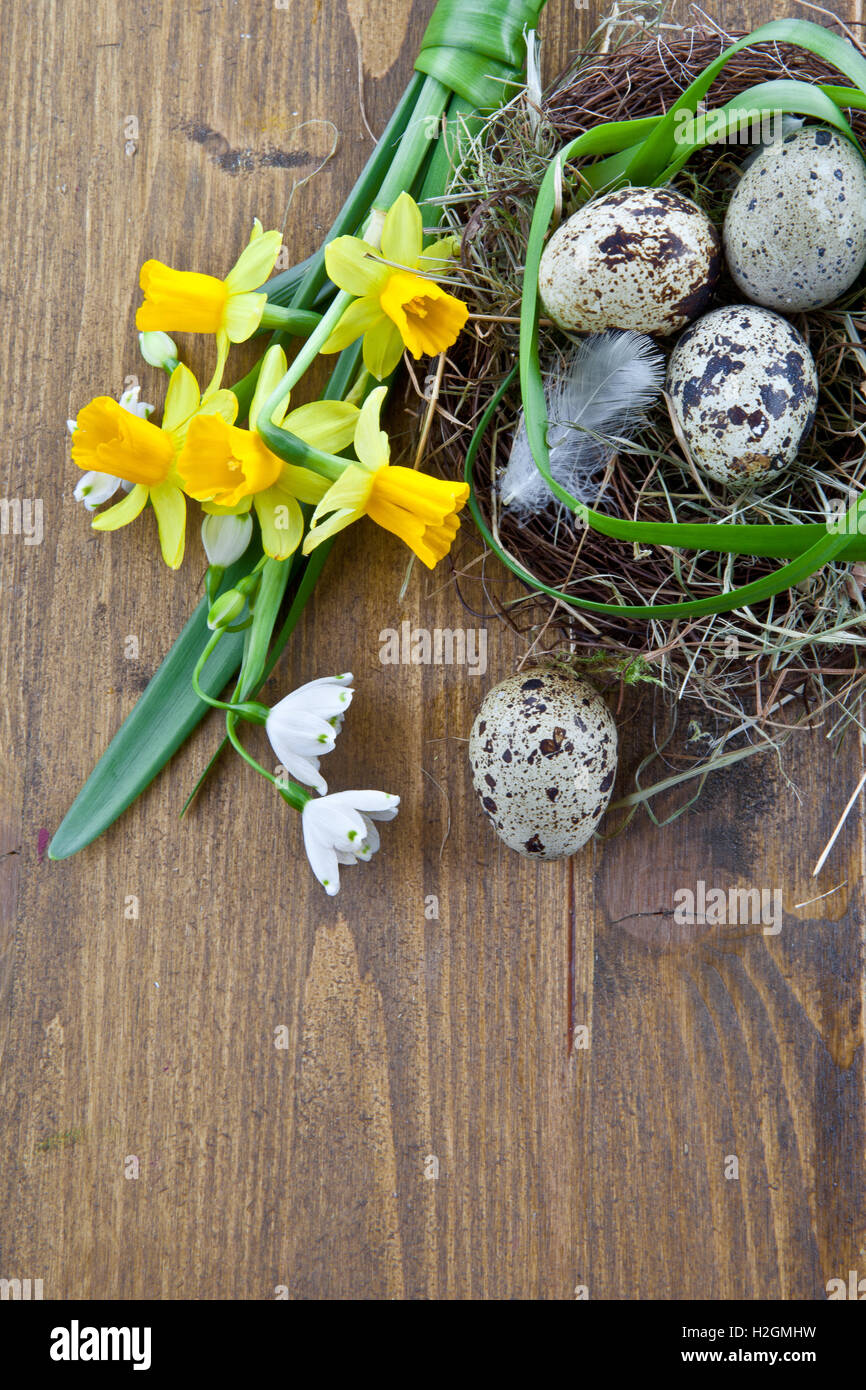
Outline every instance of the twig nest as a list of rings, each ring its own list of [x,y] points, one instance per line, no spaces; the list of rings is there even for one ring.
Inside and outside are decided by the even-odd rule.
[[[568,673],[542,667],[523,671],[494,687],[485,697],[472,728],[468,747],[474,785],[482,806],[499,838],[520,854],[542,860],[569,857],[588,841],[598,824],[610,798],[617,767],[617,730],[606,705],[592,686]]]
[[[770,145],[745,172],[731,199],[724,225],[724,246],[730,272],[742,294],[761,305],[788,312],[818,308],[835,300],[854,284],[866,261],[866,165],[854,145],[833,129],[810,126]]]
[[[727,486],[753,486],[774,475],[793,462],[814,421],[818,392],[818,379],[814,361],[802,336],[789,321],[770,311],[747,303],[719,308],[701,318],[679,340],[669,360],[667,386],[673,412],[696,467],[710,477]]]
[[[592,332],[615,328],[665,336],[682,328],[706,308],[720,270],[721,254],[719,234],[705,213],[692,200],[669,188],[626,188],[597,198],[578,211],[553,234],[541,257],[538,289],[544,310],[563,330]]]

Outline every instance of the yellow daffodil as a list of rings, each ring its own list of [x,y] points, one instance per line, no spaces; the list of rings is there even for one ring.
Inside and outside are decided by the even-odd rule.
[[[424,564],[431,568],[448,553],[459,528],[458,513],[469,497],[469,485],[435,478],[409,468],[391,465],[388,436],[379,427],[379,414],[387,392],[384,386],[371,393],[361,410],[355,432],[354,447],[359,462],[347,467],[316,507],[304,545],[304,553],[309,554],[317,545],[364,515],[402,539]]]
[[[357,237],[339,236],[326,247],[325,258],[327,273],[336,286],[358,298],[348,306],[321,350],[325,353],[337,353],[363,335],[363,360],[368,371],[380,380],[395,370],[405,346],[417,360],[423,355],[437,355],[455,342],[468,317],[467,306],[436,283],[434,276],[442,271],[454,254],[455,238],[440,239],[424,250],[421,212],[411,196],[403,192],[384,217],[380,248]]]
[[[72,460],[83,470],[108,474],[135,485],[121,502],[96,516],[91,525],[98,531],[113,531],[133,521],[150,501],[156,515],[163,558],[172,569],[180,566],[184,552],[186,505],[176,463],[192,421],[203,415],[232,422],[237,412],[237,399],[230,391],[217,391],[203,404],[196,378],[185,365],[177,365],[170,378],[161,426],[126,410],[111,397],[97,397],[79,412],[72,438]]]
[[[142,332],[171,331],[214,334],[217,342],[218,358],[213,380],[205,396],[220,383],[230,344],[246,341],[259,327],[267,300],[266,294],[257,290],[271,274],[282,240],[280,231],[265,232],[256,218],[249,243],[224,279],[192,271],[178,271],[156,260],[148,260],[141,268],[139,283],[146,299],[136,313],[136,327]]]
[[[255,429],[262,406],[287,371],[286,355],[278,345],[266,353],[249,413],[250,430],[241,429],[215,416],[200,417],[192,423],[177,466],[187,494],[203,502],[206,513],[217,515],[243,515],[254,505],[261,526],[263,547],[269,556],[282,561],[294,553],[303,535],[304,519],[299,503],[318,503],[331,486],[329,480],[308,469],[284,462],[268,448]],[[340,401],[319,401],[300,407],[286,415],[286,402],[272,416],[274,424],[282,425],[309,445],[336,454],[351,444],[360,411],[356,406]]]

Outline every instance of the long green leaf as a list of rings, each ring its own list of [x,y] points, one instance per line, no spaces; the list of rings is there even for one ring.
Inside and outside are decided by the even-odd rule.
[[[202,599],[177,641],[106,750],[56,832],[48,848],[48,857],[55,860],[65,859],[93,841],[138,797],[210,709],[192,690],[191,674],[210,635],[207,625],[208,599]],[[202,680],[203,689],[217,697],[240,665],[244,641],[243,634],[226,634],[206,666]],[[243,558],[227,571],[221,589],[227,589],[254,567],[262,552],[254,541]]]

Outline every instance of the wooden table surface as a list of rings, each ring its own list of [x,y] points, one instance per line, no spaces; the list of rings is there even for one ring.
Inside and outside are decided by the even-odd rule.
[[[662,832],[640,817],[624,836],[563,863],[532,864],[504,850],[479,814],[469,782],[465,740],[484,691],[513,670],[524,648],[495,618],[488,623],[489,671],[382,665],[379,632],[405,621],[432,629],[466,623],[446,570],[414,575],[401,601],[407,552],[367,522],[345,534],[265,698],[332,670],[353,669],[359,691],[329,770],[332,786],[384,786],[404,799],[373,864],[345,871],[341,896],[329,900],[309,875],[294,818],[243,765],[226,759],[187,821],[177,814],[220,735],[208,724],[136,806],[97,844],[63,864],[45,860],[45,842],[200,596],[204,562],[197,534],[179,573],[159,562],[152,515],[109,537],[92,533],[73,492],[64,421],[95,393],[116,393],[136,374],[145,399],[161,399],[162,383],[138,358],[133,327],[139,264],[148,257],[224,274],[256,216],[284,230],[293,260],[314,250],[372,145],[362,116],[379,132],[407,78],[432,0],[317,0],[313,3],[45,0],[37,6],[3,4],[9,131],[3,142],[2,494],[44,499],[44,542],[0,537],[3,698],[0,761],[1,1278],[42,1278],[45,1298],[332,1299],[823,1298],[827,1279],[865,1268],[862,828],[858,806],[817,881],[810,871],[860,773],[856,742],[836,756],[819,728],[781,766],[766,757],[716,776],[697,808]],[[673,890],[700,882],[781,890],[785,920],[777,936],[748,928],[674,944],[669,926]],[[592,31],[600,9],[551,0],[543,24],[548,75]],[[709,6],[732,29],[785,12],[776,5]],[[632,736],[618,786],[626,789],[644,733]],[[568,1048],[570,996],[574,1027],[589,1046]],[[500,595],[516,592],[489,566]]]

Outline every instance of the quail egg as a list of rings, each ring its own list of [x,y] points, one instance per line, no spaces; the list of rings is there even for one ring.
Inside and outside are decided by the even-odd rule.
[[[539,291],[543,308],[559,327],[569,331],[602,331],[610,328],[631,329],[641,333],[667,335],[682,328],[706,308],[720,270],[721,252],[718,232],[702,210],[690,199],[670,188],[629,188],[602,195],[578,211],[554,233],[543,252],[539,274]]]
[[[771,144],[746,171],[735,190],[725,219],[723,235],[728,267],[740,291],[749,299],[764,306],[788,312],[818,308],[835,300],[854,283],[866,262],[866,165],[854,145],[835,130],[811,125]]]
[[[570,856],[590,839],[609,801],[617,769],[617,729],[605,704],[593,687],[571,674],[546,668],[527,669],[495,686],[485,697],[471,730],[469,753],[475,791],[499,838],[522,855],[540,859],[556,859]]]
[[[814,421],[819,384],[814,362],[803,338],[789,321],[770,311],[747,303],[719,308],[702,317],[680,337],[669,360],[667,386],[673,412],[697,469],[727,486],[753,486],[774,475],[793,462]]]

